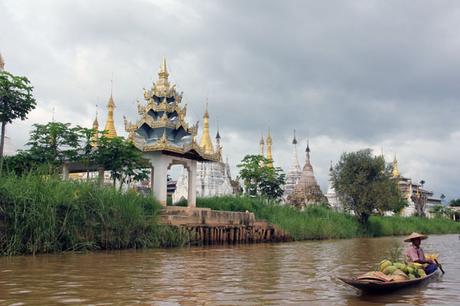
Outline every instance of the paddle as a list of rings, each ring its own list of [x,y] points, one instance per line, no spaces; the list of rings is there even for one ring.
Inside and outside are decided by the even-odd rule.
[[[438,259],[434,259],[434,261],[441,271],[443,275],[444,273],[445,275],[445,272],[442,267],[442,265],[436,260]]]

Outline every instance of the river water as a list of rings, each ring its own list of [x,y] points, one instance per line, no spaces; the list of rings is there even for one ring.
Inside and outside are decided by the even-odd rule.
[[[364,295],[337,280],[336,276],[350,276],[370,270],[383,258],[382,253],[396,245],[403,245],[401,237],[320,241],[231,246],[182,248],[182,249],[99,252],[82,254],[64,254],[0,258],[0,305],[49,305],[62,304],[77,305],[84,304],[99,305],[124,304],[181,305],[367,305],[460,305],[460,240],[458,235],[429,236],[422,244],[426,252],[438,251],[447,274],[422,286],[383,296]]]

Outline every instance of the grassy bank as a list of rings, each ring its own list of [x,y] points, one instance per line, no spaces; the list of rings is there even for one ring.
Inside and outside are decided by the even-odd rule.
[[[7,255],[45,253],[58,251],[79,250],[114,249],[175,246],[185,243],[183,235],[170,227],[158,225],[156,219],[161,206],[152,199],[133,193],[122,194],[112,188],[102,187],[89,183],[66,181],[62,181],[57,178],[30,175],[22,177],[8,176],[0,178],[0,255]]]
[[[264,219],[279,226],[292,236],[294,240],[317,239],[324,239],[347,238],[368,236],[375,237],[382,236],[405,235],[415,231],[432,234],[460,233],[460,223],[445,219],[430,219],[414,217],[391,217],[371,216],[368,226],[362,227],[355,217],[348,214],[336,212],[325,207],[321,206],[311,206],[301,212],[293,208],[272,203],[267,202],[256,198],[238,197],[222,197],[220,198],[201,198],[197,199],[197,207],[207,207],[215,210],[246,211],[254,212],[257,218]]]

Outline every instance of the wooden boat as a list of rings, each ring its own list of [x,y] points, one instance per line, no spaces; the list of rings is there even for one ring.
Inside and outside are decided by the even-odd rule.
[[[438,269],[432,273],[423,277],[410,280],[398,281],[392,281],[386,282],[375,280],[359,280],[356,278],[345,278],[339,277],[339,279],[349,285],[366,292],[380,293],[384,293],[412,286],[418,285],[432,279],[435,274],[436,276]]]

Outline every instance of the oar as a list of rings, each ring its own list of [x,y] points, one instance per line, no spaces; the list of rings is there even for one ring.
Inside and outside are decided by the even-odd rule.
[[[442,265],[436,260],[438,259],[434,259],[434,261],[437,265],[441,271],[443,275],[444,273],[445,275],[445,272],[442,267]]]

